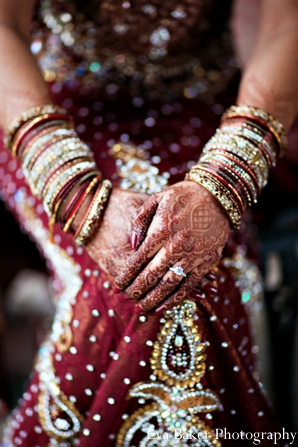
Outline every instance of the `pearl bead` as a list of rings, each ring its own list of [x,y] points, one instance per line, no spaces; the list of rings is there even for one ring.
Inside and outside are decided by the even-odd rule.
[[[95,414],[93,417],[93,420],[98,421],[102,420],[101,419],[101,416],[99,414]]]

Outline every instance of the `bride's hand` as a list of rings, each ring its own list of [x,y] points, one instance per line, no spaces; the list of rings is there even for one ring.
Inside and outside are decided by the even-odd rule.
[[[138,249],[129,258],[123,271],[115,279],[116,285],[126,293],[130,298],[137,300],[142,309],[147,311],[157,307],[156,311],[163,311],[176,305],[191,292],[208,271],[218,262],[230,231],[229,222],[221,207],[207,190],[198,184],[188,181],[184,181],[174,185],[159,193],[153,195],[137,210],[132,219],[132,246]],[[173,266],[181,266],[187,277],[181,276],[168,269]]]
[[[86,245],[86,249],[89,254],[104,271],[114,276],[120,273],[124,267],[127,260],[132,253],[130,244],[131,224],[131,215],[148,199],[148,195],[122,190],[119,188],[113,188],[107,207],[104,213],[103,219],[99,228]]]

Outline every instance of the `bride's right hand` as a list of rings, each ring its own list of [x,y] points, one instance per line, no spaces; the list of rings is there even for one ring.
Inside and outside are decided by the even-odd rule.
[[[103,219],[98,229],[87,244],[86,249],[89,254],[103,270],[116,277],[123,269],[127,260],[132,253],[130,244],[131,226],[131,216],[148,198],[148,195],[124,190],[118,188],[113,188],[109,200],[108,205],[104,212]]]

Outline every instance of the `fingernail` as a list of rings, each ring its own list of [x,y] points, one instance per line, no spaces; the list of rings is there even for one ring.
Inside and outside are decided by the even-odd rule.
[[[218,293],[218,289],[211,284],[209,283],[207,283],[207,284],[203,286],[203,290],[207,293],[214,294],[216,295]]]
[[[189,297],[195,299],[202,299],[206,298],[206,295],[204,294],[206,293],[193,291],[189,293]]]
[[[122,289],[117,286],[113,286],[113,289],[112,289],[114,293],[118,293],[122,292]]]
[[[135,307],[136,312],[140,313],[145,312],[141,305],[140,304],[136,304]]]
[[[155,313],[158,314],[162,313],[167,310],[167,307],[164,305],[159,306],[161,307],[156,308]]]
[[[131,240],[130,242],[132,251],[133,250],[135,250],[138,244],[138,240],[139,238],[137,233],[133,231],[131,234]]]
[[[209,279],[210,281],[214,281],[216,280],[216,276],[214,272],[211,271],[209,272],[205,275],[205,278]]]

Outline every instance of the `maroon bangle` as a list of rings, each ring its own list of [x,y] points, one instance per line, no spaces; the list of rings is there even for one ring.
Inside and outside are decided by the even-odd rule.
[[[47,129],[50,131],[51,127],[54,127],[65,124],[65,121],[59,120],[52,120],[54,121],[45,123],[37,128],[32,130],[21,142],[18,148],[18,159],[20,160],[22,159],[22,155],[24,150],[37,135]]]
[[[78,199],[86,189],[91,180],[88,179],[83,181],[82,185],[81,182],[82,178],[78,183],[71,191],[73,194],[73,196],[69,202],[67,206],[64,214],[62,219],[60,220],[63,225],[66,221],[67,221],[69,216],[72,211],[72,210]],[[77,190],[73,191],[77,186]]]
[[[199,164],[201,165],[199,166],[206,166],[204,167],[215,169],[217,173],[229,182],[230,182],[232,187],[234,187],[237,191],[241,199],[242,203],[243,210],[248,207],[249,203],[249,198],[246,197],[245,190],[246,189],[241,180],[236,173],[232,171],[232,173],[230,168],[224,167],[218,164],[210,162],[203,162]]]
[[[218,166],[218,170],[220,174],[224,175],[232,182],[234,187],[237,188],[238,192],[241,196],[245,202],[245,208],[250,205],[254,203],[254,196],[249,184],[246,181],[246,180],[239,176],[239,173],[227,164],[219,160],[214,160],[214,166]],[[212,163],[209,164],[213,165]]]
[[[273,151],[277,154],[279,150],[279,146],[280,145],[276,146],[276,139],[274,139],[274,136],[271,131],[262,127],[258,127],[258,125],[252,121],[244,119],[240,119],[230,118],[232,119],[227,119],[222,122],[227,125],[232,124],[230,125],[238,126],[240,130],[243,124],[247,125],[244,127],[255,132],[256,130],[262,133],[262,139],[266,141],[268,145],[273,147]],[[265,145],[261,141],[260,143],[261,147],[265,157],[270,167],[274,164],[271,155]],[[242,137],[245,138],[251,142],[255,145],[257,143],[252,138],[246,135]]]
[[[231,188],[231,186],[227,180],[221,176],[219,175],[217,167],[216,169],[212,168],[213,167],[207,168],[206,166],[202,166],[200,163],[199,168],[208,173],[214,175],[215,178],[227,188],[230,193],[230,198],[238,209],[239,209],[242,215],[245,209],[240,196],[240,201],[239,199]],[[238,192],[237,190],[237,193],[239,196]]]
[[[44,193],[45,188],[46,189],[48,184],[49,184],[51,180],[59,170],[63,169],[68,167],[68,165],[72,165],[73,164],[73,160],[68,160],[62,164],[62,166],[57,167],[54,171],[49,174],[49,177],[46,178],[44,185],[41,191],[41,195],[45,194]],[[79,158],[81,158],[80,156]]]
[[[19,143],[17,145],[16,150],[16,154],[19,159],[18,150],[18,148],[20,144],[27,135],[33,130],[39,127],[40,125],[53,120],[56,119],[61,119],[65,122],[71,123],[73,121],[69,121],[72,120],[65,115],[59,114],[51,114],[50,116],[46,116],[37,123],[36,124],[31,126],[25,133],[25,134],[21,136]]]
[[[72,179],[67,183],[66,183],[62,189],[55,198],[53,204],[53,208],[60,199],[63,201],[65,200],[67,196],[71,191],[74,186],[84,178],[84,180],[90,177],[91,176],[98,175],[98,171],[95,171],[94,169],[90,169],[79,173]]]
[[[222,149],[217,149],[217,152],[221,152],[226,158],[238,164],[251,178],[257,191],[258,196],[260,193],[260,189],[259,187],[257,178],[252,170],[248,169],[248,166],[238,159],[237,155],[232,156],[226,151]],[[237,158],[236,160],[234,159]]]
[[[278,140],[271,130],[270,129],[266,122],[256,117],[252,118],[251,116],[241,115],[236,115],[232,117],[235,118],[244,118],[247,120],[249,120],[262,126],[266,129],[266,131],[270,133],[275,143],[275,145],[278,149],[277,153],[279,153],[283,150],[282,149]],[[222,120],[222,123],[229,121],[229,118],[224,118],[226,119]]]

